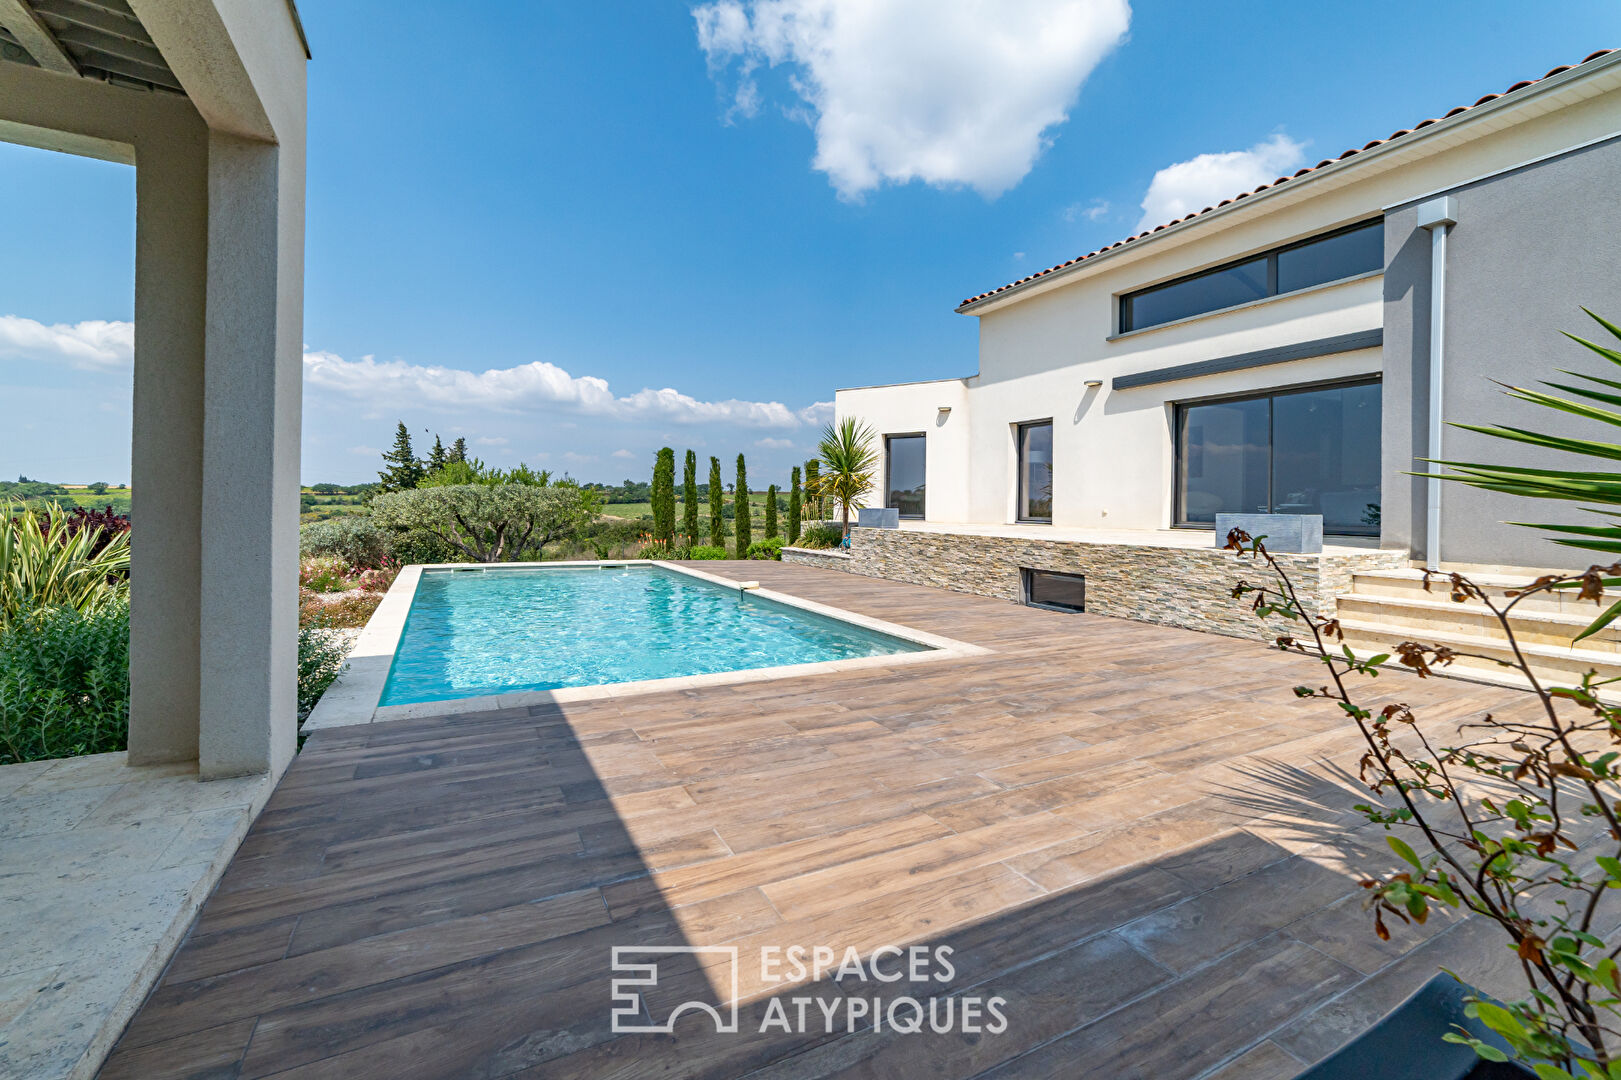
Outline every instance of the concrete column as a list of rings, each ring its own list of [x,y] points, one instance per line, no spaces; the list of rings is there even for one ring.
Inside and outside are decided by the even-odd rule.
[[[138,764],[194,760],[198,753],[201,614],[200,587],[203,462],[203,391],[208,213],[206,128],[193,112],[190,120],[136,142],[137,170],[135,328],[132,424],[132,487],[137,493],[132,547],[129,759]]]
[[[216,131],[209,135],[206,353],[202,466],[201,607],[202,618],[199,768],[204,779],[281,770],[294,753],[296,732],[297,553],[301,362],[303,227],[302,143],[274,145]]]

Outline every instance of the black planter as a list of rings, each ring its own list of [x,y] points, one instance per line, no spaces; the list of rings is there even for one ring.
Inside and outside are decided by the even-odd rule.
[[[1485,1062],[1470,1047],[1444,1041],[1442,1035],[1460,1026],[1487,1044],[1509,1053],[1509,1046],[1481,1022],[1464,1015],[1465,999],[1472,991],[1446,974],[1438,974],[1381,1020],[1337,1052],[1298,1076],[1297,1080],[1524,1080],[1535,1075],[1516,1064]]]

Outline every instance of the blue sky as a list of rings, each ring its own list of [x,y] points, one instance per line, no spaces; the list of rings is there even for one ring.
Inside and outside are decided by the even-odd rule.
[[[976,323],[951,311],[959,299],[1125,236],[1191,198],[1195,208],[1621,41],[1621,6],[1597,0],[1548,6],[1499,3],[1137,3],[1103,0],[947,4],[939,0],[766,0],[760,3],[512,4],[478,31],[476,49],[446,42],[441,3],[303,4],[310,45],[305,482],[370,480],[396,421],[467,438],[488,461],[540,463],[592,481],[644,477],[660,444],[729,458],[744,450],[762,486],[808,455],[834,387],[968,374],[975,370]],[[127,480],[134,183],[132,169],[0,144],[0,194],[39,213],[9,215],[0,257],[0,388],[11,423],[0,426],[0,473],[72,481]]]

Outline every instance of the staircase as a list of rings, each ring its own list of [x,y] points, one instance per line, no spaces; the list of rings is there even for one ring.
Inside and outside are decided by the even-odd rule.
[[[1432,576],[1430,591],[1425,591],[1422,570],[1401,569],[1355,572],[1351,592],[1338,597],[1337,610],[1346,642],[1359,657],[1391,652],[1397,643],[1410,640],[1511,661],[1512,654],[1499,623],[1479,600],[1453,603],[1445,575]],[[1574,590],[1556,595],[1539,595],[1520,601],[1510,619],[1521,649],[1542,685],[1577,685],[1588,670],[1595,670],[1600,678],[1621,676],[1621,619],[1573,648],[1571,642],[1604,608],[1590,600],[1578,602]],[[1437,673],[1473,680],[1523,688],[1528,685],[1519,672],[1475,657],[1461,657]],[[1528,571],[1522,575],[1470,574],[1471,579],[1498,603],[1508,589],[1524,586],[1538,575]],[[1621,700],[1620,683],[1601,695],[1609,700]],[[1604,607],[1621,598],[1621,592],[1607,591]]]

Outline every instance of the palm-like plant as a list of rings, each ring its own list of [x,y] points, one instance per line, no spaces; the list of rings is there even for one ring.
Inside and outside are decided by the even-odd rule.
[[[1568,470],[1440,460],[1432,462],[1455,471],[1438,475],[1482,489],[1526,497],[1586,503],[1588,512],[1609,517],[1609,522],[1577,525],[1524,522],[1512,523],[1559,534],[1548,538],[1558,545],[1621,555],[1621,472]],[[1593,386],[1543,381],[1544,386],[1585,400],[1575,401],[1538,390],[1505,385],[1506,393],[1512,398],[1621,428],[1621,413],[1609,408],[1621,405],[1621,382],[1560,368],[1561,373]],[[1621,444],[1551,435],[1516,427],[1492,425],[1451,424],[1462,429],[1577,456],[1621,462]],[[1596,343],[1567,332],[1565,336],[1621,368],[1621,349]],[[1620,600],[1577,637],[1578,641],[1600,630],[1621,615]],[[1621,328],[1585,308],[1586,313],[1621,345]],[[1604,579],[1605,586],[1621,585],[1621,578]]]
[[[845,539],[849,538],[851,510],[860,506],[863,498],[873,484],[878,461],[874,432],[869,426],[850,416],[826,426],[818,445],[820,468],[812,495],[830,500],[839,508]]]
[[[122,532],[105,539],[99,530],[88,527],[74,531],[68,516],[57,505],[42,513],[8,503],[0,511],[0,630],[27,609],[38,607],[68,607],[85,613],[127,594],[127,580],[130,563],[129,533]]]

